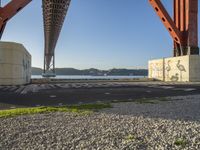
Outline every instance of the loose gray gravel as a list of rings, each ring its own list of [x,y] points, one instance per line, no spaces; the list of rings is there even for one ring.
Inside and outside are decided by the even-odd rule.
[[[199,106],[199,100],[197,95],[195,98],[191,96],[186,99],[180,97],[173,101],[158,103],[160,104],[143,104],[127,103],[114,104],[114,108],[105,110],[101,112],[90,114],[92,115],[79,115],[71,113],[63,113],[59,112],[55,113],[41,114],[15,117],[6,119],[0,118],[0,150],[24,149],[29,150],[37,149],[41,150],[46,149],[58,150],[63,149],[69,150],[80,149],[93,150],[91,149],[114,150],[122,150],[120,149],[128,150],[132,149],[145,150],[160,150],[165,149],[169,150],[174,149],[200,149],[200,122],[198,116],[196,122],[193,117],[191,120],[187,119],[193,116],[185,117],[183,114],[193,109],[194,103]],[[186,111],[180,111],[179,118],[170,116],[166,117],[162,117],[170,113],[175,113],[175,117],[181,109],[179,108],[175,112],[176,107],[183,107],[182,109]],[[182,146],[178,146],[173,143],[180,139],[184,143]],[[199,109],[194,108],[195,112],[198,111],[197,115],[199,115]],[[166,109],[165,112],[159,109]],[[136,114],[136,110],[141,112]],[[161,114],[155,116],[154,113]],[[145,115],[148,111],[149,115]],[[166,110],[169,109],[168,113]]]
[[[152,104],[144,103],[140,104],[132,102],[120,103],[114,103],[112,109],[108,109],[104,110],[104,112],[122,115],[127,115],[142,116],[140,115],[147,117],[170,119],[180,120],[189,121],[199,121],[200,123],[200,95],[189,95],[187,96],[180,96],[161,98],[155,98],[149,99],[154,101],[155,99],[156,104]],[[168,100],[163,102],[162,103],[163,100]],[[157,101],[159,102],[157,104],[156,100]]]

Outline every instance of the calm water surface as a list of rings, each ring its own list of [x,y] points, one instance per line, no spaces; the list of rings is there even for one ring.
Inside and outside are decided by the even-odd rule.
[[[142,78],[146,78],[146,76],[92,76],[76,75],[58,75],[54,78],[57,79],[129,79]],[[32,75],[32,79],[39,79],[43,77],[40,75]]]

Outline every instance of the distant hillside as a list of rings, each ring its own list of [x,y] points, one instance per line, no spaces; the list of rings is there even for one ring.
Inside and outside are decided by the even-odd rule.
[[[44,72],[43,71],[41,68],[32,67],[32,75],[40,75]]]
[[[127,76],[131,75],[136,76],[147,76],[148,72],[148,70],[146,69],[117,69],[103,70],[99,70],[94,68],[82,70],[80,70],[72,68],[56,68],[56,74],[59,75],[88,75],[99,76],[108,75],[123,76]],[[32,70],[32,75],[40,75],[44,72],[43,71],[42,69],[33,67]]]

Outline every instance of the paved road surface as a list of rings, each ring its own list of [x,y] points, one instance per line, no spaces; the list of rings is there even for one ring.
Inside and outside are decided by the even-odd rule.
[[[151,98],[171,96],[178,96],[189,95],[200,94],[200,84],[178,84],[158,82],[155,83],[151,82],[129,82],[125,83],[119,82],[105,82],[101,83],[68,83],[58,84],[54,83],[50,84],[33,84],[25,86],[0,86],[0,109],[6,109],[18,107],[41,106],[52,105],[56,105],[77,104],[84,103],[105,102],[109,102],[115,100],[133,100],[143,98]]]

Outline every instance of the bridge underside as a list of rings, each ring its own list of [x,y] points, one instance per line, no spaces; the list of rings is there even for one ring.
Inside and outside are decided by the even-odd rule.
[[[44,55],[44,74],[51,73],[55,74],[55,50],[56,44],[58,40],[65,18],[71,0],[43,0],[43,11],[44,29],[45,44]]]

